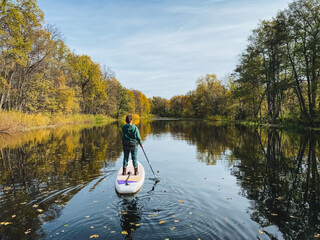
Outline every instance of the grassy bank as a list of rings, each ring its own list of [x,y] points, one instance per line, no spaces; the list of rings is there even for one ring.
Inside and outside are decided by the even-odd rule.
[[[42,113],[36,114],[27,114],[20,112],[9,111],[11,112],[4,111],[0,111],[0,132],[14,132],[25,131],[34,129],[50,127],[62,125],[75,124],[90,123],[95,124],[99,124],[111,122],[114,120],[111,117],[103,115],[86,115],[82,114],[64,115],[54,115],[40,114]]]

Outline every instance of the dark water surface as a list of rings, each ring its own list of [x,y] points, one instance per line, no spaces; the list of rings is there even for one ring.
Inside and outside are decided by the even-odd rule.
[[[152,173],[140,148],[137,159],[145,166],[146,178],[143,188],[136,196],[125,198],[120,197],[115,193],[114,185],[116,174],[122,163],[122,151],[120,126],[116,123],[106,126],[90,128],[76,126],[57,129],[45,130],[10,136],[0,134],[0,239],[172,239],[313,239],[320,236],[319,211],[320,204],[319,153],[319,134],[308,132],[301,133],[249,128],[232,125],[215,125],[197,121],[155,121],[138,123],[146,152],[154,169],[161,180],[157,185],[152,179]]]

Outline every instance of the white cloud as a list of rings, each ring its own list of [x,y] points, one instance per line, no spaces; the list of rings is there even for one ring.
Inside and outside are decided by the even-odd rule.
[[[56,1],[51,4],[44,0],[39,0],[40,7],[44,9],[47,21],[60,27],[67,40],[67,44],[79,54],[87,54],[95,61],[110,66],[116,73],[119,80],[125,87],[139,89],[149,97],[154,96],[170,97],[193,90],[197,78],[208,73],[216,73],[220,79],[226,74],[232,72],[236,65],[239,53],[244,50],[247,39],[252,29],[256,27],[260,19],[270,18],[276,14],[278,10],[287,6],[287,1],[283,0],[256,1],[250,0],[241,1],[227,0],[200,1],[196,0],[182,1],[152,1],[148,2],[135,0],[129,1],[99,1],[92,5],[90,1],[71,2]]]

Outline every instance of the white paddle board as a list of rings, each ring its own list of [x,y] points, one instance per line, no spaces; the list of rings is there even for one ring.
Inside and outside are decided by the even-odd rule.
[[[135,175],[134,174],[134,167],[132,163],[132,161],[129,161],[126,171],[126,175],[122,175],[123,172],[122,165],[118,172],[115,184],[116,191],[121,194],[133,194],[139,191],[142,187],[144,182],[145,176],[145,172],[143,166],[138,161],[138,170],[139,174]],[[130,175],[127,173],[130,172]]]

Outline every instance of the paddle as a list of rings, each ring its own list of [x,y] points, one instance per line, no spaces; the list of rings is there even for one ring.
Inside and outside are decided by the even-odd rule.
[[[148,158],[145,152],[143,147],[141,146],[143,145],[140,145],[146,158],[149,165],[155,178],[155,181],[158,182],[160,181],[160,179],[156,177],[156,176],[152,168]]]

